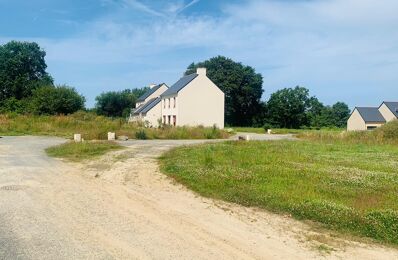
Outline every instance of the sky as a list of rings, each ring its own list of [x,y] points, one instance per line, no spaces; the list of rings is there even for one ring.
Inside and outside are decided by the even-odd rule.
[[[178,80],[190,63],[202,61],[218,55],[222,55],[252,67],[264,77],[263,90],[263,100],[267,100],[272,92],[282,88],[300,85],[309,89],[321,102],[330,105],[338,101],[346,102],[351,108],[357,106],[377,106],[383,101],[398,101],[398,0],[163,0],[10,0],[0,0],[0,44],[13,40],[37,42],[46,52],[47,71],[55,78],[55,83],[73,86],[86,97],[88,107],[94,107],[96,96],[103,92],[135,88],[163,82],[170,86]]]

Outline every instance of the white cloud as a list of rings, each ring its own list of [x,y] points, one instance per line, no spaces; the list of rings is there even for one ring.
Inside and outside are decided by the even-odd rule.
[[[92,22],[82,28],[80,33],[71,38],[58,40],[48,39],[38,39],[48,52],[47,60],[54,64],[73,63],[83,67],[104,64],[111,66],[127,63],[148,63],[159,60],[159,70],[163,70],[166,63],[171,69],[167,72],[181,70],[194,59],[202,60],[214,55],[221,54],[253,66],[264,75],[266,94],[280,87],[288,87],[299,84],[307,86],[323,100],[332,102],[341,99],[352,104],[356,104],[365,99],[382,98],[398,80],[398,48],[396,44],[398,40],[398,17],[395,13],[398,8],[398,0],[333,0],[311,1],[269,1],[251,0],[237,4],[224,4],[222,17],[202,16],[186,17],[177,13],[196,4],[197,0],[186,2],[179,0],[171,2],[163,9],[156,9],[135,0],[124,0],[128,7],[155,17],[148,21],[138,22],[133,19],[115,20],[120,13],[112,14]],[[138,72],[143,77],[138,82],[150,81],[148,72]],[[99,77],[86,79],[85,84],[90,80],[93,86]],[[102,75],[108,82],[112,75]],[[186,50],[196,49],[199,54],[192,53]],[[182,71],[168,77],[177,78]],[[130,81],[133,76],[125,74]],[[156,70],[155,64],[151,69]]]

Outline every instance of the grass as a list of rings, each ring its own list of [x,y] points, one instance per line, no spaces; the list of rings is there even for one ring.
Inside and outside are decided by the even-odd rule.
[[[342,131],[314,131],[300,132],[297,136],[303,139],[316,141],[345,143],[356,144],[360,143],[365,144],[374,145],[381,144],[385,144],[398,145],[398,119],[372,131],[354,131],[350,132]]]
[[[161,168],[163,172],[195,191],[204,196],[241,204],[247,206],[254,206],[280,213],[289,213],[296,218],[315,221],[328,228],[397,245],[398,241],[398,147],[388,134],[394,126],[388,125],[383,129],[370,133],[361,133],[369,138],[353,141],[354,137],[350,135],[348,143],[337,134],[326,134],[329,138],[319,138],[319,134],[313,134],[305,140],[297,141],[249,142],[229,142],[178,148],[167,153],[161,157]],[[357,133],[352,135],[362,135]]]
[[[0,135],[45,135],[72,138],[74,133],[81,133],[84,140],[107,140],[107,132],[115,132],[117,136],[125,135],[132,139],[139,138],[144,136],[144,139],[208,139],[225,138],[230,137],[228,133],[222,130],[210,127],[174,127],[152,128],[145,128],[140,125],[128,123],[122,118],[113,119],[97,115],[93,113],[79,112],[68,116],[43,116],[27,115],[5,114],[0,114]]]
[[[114,142],[110,142],[104,141],[100,142],[83,142],[79,143],[71,142],[51,147],[46,149],[46,153],[50,156],[58,158],[61,158],[76,162],[100,156],[110,151],[122,149],[123,147]]]
[[[252,133],[265,134],[266,132],[264,128],[256,127],[232,127],[232,129],[236,132],[243,132]]]

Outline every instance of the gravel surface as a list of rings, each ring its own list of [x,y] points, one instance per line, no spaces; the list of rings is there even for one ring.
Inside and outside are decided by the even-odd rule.
[[[276,215],[263,211],[199,197],[159,172],[156,159],[163,152],[173,147],[204,142],[200,141],[133,141],[121,142],[127,149],[110,153],[96,160],[77,164],[68,163],[47,157],[43,151],[46,147],[63,143],[64,139],[44,137],[5,137],[0,139],[0,259],[312,259],[316,258],[391,259],[398,257],[397,251],[379,246],[347,241],[314,229],[287,216]]]

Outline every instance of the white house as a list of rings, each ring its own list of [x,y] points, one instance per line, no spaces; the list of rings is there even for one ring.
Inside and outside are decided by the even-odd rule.
[[[195,126],[202,125],[208,127],[216,125],[219,128],[224,128],[224,93],[207,77],[205,68],[198,68],[196,73],[185,76],[180,79],[173,85],[169,88],[146,93],[139,99],[140,103],[132,112],[130,119],[132,121],[140,120],[149,122],[149,125],[156,126],[159,120],[164,124],[176,126]]]
[[[384,102],[378,107],[356,107],[349,118],[347,124],[347,131],[354,131],[371,130],[381,126],[386,123],[394,120],[398,119],[398,102]]]
[[[130,115],[129,122],[136,122],[140,121],[145,123],[149,126],[158,126],[158,123],[161,118],[161,108],[159,95],[168,89],[168,86],[163,83],[158,85],[150,85],[150,89],[137,99],[136,104],[136,108],[131,111]]]

